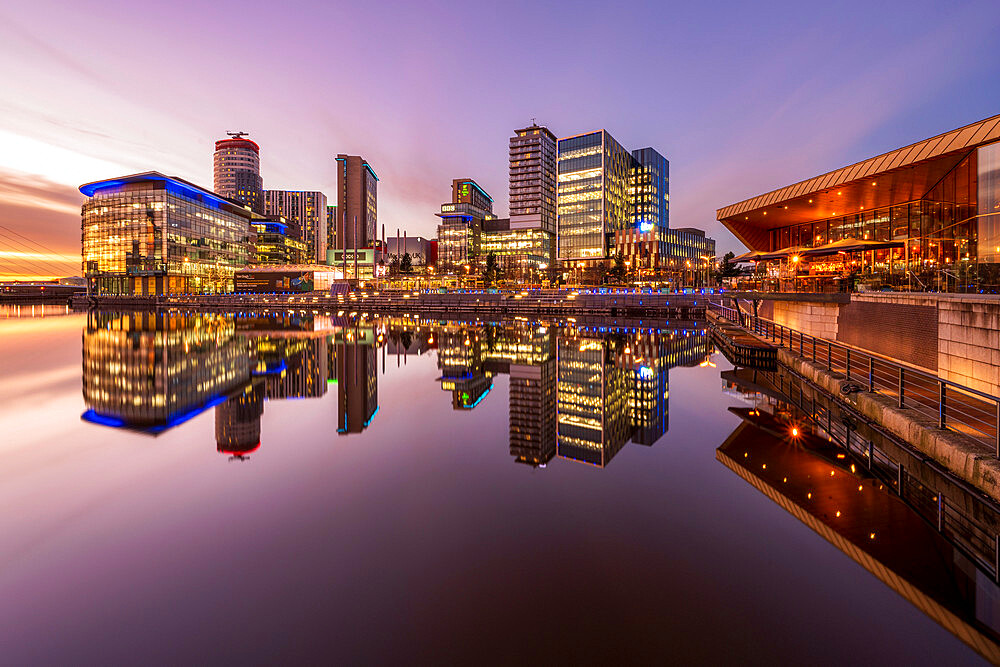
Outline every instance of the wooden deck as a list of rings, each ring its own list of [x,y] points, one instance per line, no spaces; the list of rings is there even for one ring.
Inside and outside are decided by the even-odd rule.
[[[777,366],[777,347],[770,343],[748,332],[738,325],[715,313],[710,311],[707,316],[710,331],[716,344],[730,362],[739,367],[753,368],[762,370],[775,371]]]

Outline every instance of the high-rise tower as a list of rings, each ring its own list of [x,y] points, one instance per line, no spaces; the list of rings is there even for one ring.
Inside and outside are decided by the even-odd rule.
[[[556,233],[556,194],[557,156],[555,135],[545,127],[534,125],[514,131],[515,135],[509,139],[509,201],[511,229],[540,229],[551,234]]]
[[[335,239],[337,247],[328,253],[328,263],[344,266],[345,276],[356,278],[374,273],[374,249],[376,238],[378,177],[367,161],[361,157],[340,154],[336,157],[337,165],[337,193]]]
[[[243,137],[247,134],[243,132],[229,132],[230,139],[215,141],[214,166],[214,191],[221,196],[240,201],[250,206],[257,213],[264,214],[264,202],[258,144]]]

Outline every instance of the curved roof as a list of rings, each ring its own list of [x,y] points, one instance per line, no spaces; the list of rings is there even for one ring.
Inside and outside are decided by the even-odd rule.
[[[786,225],[810,222],[867,208],[879,207],[920,198],[975,147],[1000,139],[1000,114],[980,121],[809,179],[717,209],[717,217],[749,247],[760,244],[760,231]]]

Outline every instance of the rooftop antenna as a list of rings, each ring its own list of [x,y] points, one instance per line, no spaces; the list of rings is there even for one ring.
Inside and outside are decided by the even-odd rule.
[[[532,126],[536,126],[537,124],[536,120],[533,116],[532,121]]]
[[[234,139],[240,139],[244,136],[248,136],[249,133],[242,131],[233,132],[227,131],[226,134]]]

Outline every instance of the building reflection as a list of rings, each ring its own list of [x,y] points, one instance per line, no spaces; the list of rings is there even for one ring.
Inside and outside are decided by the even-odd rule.
[[[265,392],[263,379],[255,378],[244,388],[242,393],[215,407],[215,434],[218,451],[235,459],[244,460],[261,446],[261,419],[264,409]]]
[[[104,426],[130,429],[156,436],[214,407],[216,450],[240,461],[260,447],[261,422],[265,401],[324,398],[330,384],[337,384],[339,433],[359,433],[367,427],[378,408],[374,326],[363,321],[280,313],[260,314],[90,313],[83,337],[83,395],[87,408],[81,419]]]
[[[434,323],[432,339],[436,336],[441,389],[450,393],[454,410],[474,409],[488,394],[498,373],[509,375],[509,411],[510,453],[516,462],[536,467],[544,466],[555,456],[603,467],[629,442],[651,446],[668,431],[668,370],[676,365],[696,366],[711,352],[709,340],[702,329],[593,331],[572,327],[552,327],[520,320],[507,324]]]
[[[84,419],[101,425],[130,428],[156,436],[214,406],[216,450],[236,460],[244,460],[261,446],[261,422],[268,400],[322,399],[335,392],[338,435],[364,433],[378,413],[378,348],[382,347],[383,373],[387,354],[396,356],[398,366],[405,365],[407,357],[435,350],[439,386],[449,397],[453,410],[471,411],[487,399],[498,376],[509,376],[509,454],[517,464],[541,468],[557,457],[605,467],[628,442],[652,447],[668,430],[669,369],[677,365],[695,365],[710,352],[708,336],[700,329],[639,330],[622,328],[610,331],[519,320],[503,324],[439,321],[427,322],[408,317],[324,316],[301,313],[184,314],[170,313],[90,314],[83,340]]]
[[[237,334],[232,316],[209,314],[192,315],[177,313],[90,313],[83,337],[83,397],[88,409],[81,416],[85,420],[106,426],[128,428],[156,435],[226,401],[229,396],[241,393],[249,381],[255,360],[253,348],[247,339]]]
[[[344,321],[330,339],[332,368],[336,371],[331,375],[331,382],[337,385],[338,425],[338,435],[361,433],[370,425],[378,410],[378,374],[376,348],[378,341],[374,326],[369,323]]]
[[[788,404],[760,377],[745,379],[729,373],[728,387],[734,395],[754,402],[753,407],[729,408],[743,420],[715,453],[720,462],[886,584],[995,665],[1000,661],[1000,590],[992,574],[983,571],[971,557],[896,494],[891,483],[881,481],[829,440],[806,429],[802,417]],[[952,498],[962,508],[980,505],[970,516],[987,514],[980,497]],[[964,523],[968,532],[973,524]]]

